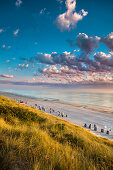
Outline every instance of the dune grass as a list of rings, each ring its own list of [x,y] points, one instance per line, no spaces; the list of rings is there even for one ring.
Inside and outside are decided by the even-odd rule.
[[[107,139],[100,138],[90,133],[90,132],[79,126],[74,125],[64,120],[62,120],[54,116],[50,115],[38,110],[38,109],[18,104],[13,100],[5,98],[7,97],[0,96],[0,169],[5,170],[17,170],[63,170],[106,170],[113,169],[113,142]]]

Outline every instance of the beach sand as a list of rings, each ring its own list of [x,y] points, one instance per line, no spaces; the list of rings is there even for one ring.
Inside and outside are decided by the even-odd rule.
[[[52,112],[51,115],[58,116],[58,111],[61,111],[59,112],[64,113],[64,117],[59,116],[61,117],[60,118],[68,121],[74,124],[79,125],[83,127],[85,123],[88,125],[91,123],[92,125],[96,124],[97,126],[97,131],[91,130],[90,131],[96,135],[99,136],[107,138],[113,140],[113,110],[106,109],[93,107],[83,106],[85,105],[79,105],[67,103],[62,102],[54,100],[46,100],[33,97],[23,96],[15,94],[4,92],[0,92],[0,95],[2,95],[14,100],[19,101],[17,100],[22,100],[27,103],[28,106],[32,106],[34,107],[36,103],[39,106],[44,107],[46,111],[46,113],[50,113],[50,108],[54,109],[55,112]],[[110,135],[105,134],[100,132],[106,125],[106,130],[112,129]],[[67,115],[69,117],[66,117],[66,113]],[[90,130],[87,128],[86,128],[86,129]]]

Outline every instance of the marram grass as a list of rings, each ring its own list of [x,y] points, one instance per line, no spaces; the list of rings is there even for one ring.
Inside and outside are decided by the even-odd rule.
[[[81,127],[72,124],[66,121],[60,119],[54,116],[50,115],[31,107],[21,105],[17,103],[13,100],[8,99],[0,95],[0,169],[3,170],[113,170],[113,142],[107,139],[97,137]]]

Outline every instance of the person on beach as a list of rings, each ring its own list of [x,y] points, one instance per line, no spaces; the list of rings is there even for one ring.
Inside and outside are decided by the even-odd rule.
[[[91,129],[91,123],[89,126],[89,129]]]
[[[60,112],[58,110],[58,116],[60,116]]]
[[[64,115],[64,113],[61,113],[62,118]]]
[[[50,114],[51,112],[51,107],[50,109]]]
[[[46,108],[42,107],[42,110],[45,111],[45,109]]]
[[[41,110],[41,107],[39,105],[39,110]]]

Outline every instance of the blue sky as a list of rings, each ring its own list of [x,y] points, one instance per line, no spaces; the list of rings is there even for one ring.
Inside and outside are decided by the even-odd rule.
[[[70,22],[69,29],[61,29],[61,24],[67,20],[59,20],[59,16],[70,10],[66,8],[66,0],[31,0],[4,0],[0,0],[0,60],[1,58],[0,67],[0,73],[1,77],[0,80],[5,80],[7,79],[13,81],[26,81],[45,82],[45,79],[50,82],[58,82],[69,83],[85,81],[85,76],[87,81],[90,76],[94,77],[88,80],[99,80],[100,76],[102,81],[107,76],[106,80],[110,79],[112,81],[112,67],[109,63],[107,66],[105,65],[106,59],[110,58],[108,62],[112,62],[112,45],[109,45],[108,40],[99,40],[99,43],[94,41],[95,45],[93,44],[88,54],[83,48],[80,41],[78,46],[76,45],[77,41],[76,38],[79,33],[83,33],[94,40],[97,35],[101,39],[103,37],[109,39],[110,36],[110,43],[112,44],[113,40],[112,36],[113,28],[113,0],[85,0],[67,0],[68,3],[72,1],[76,2],[76,6],[70,13],[68,17],[68,21]],[[45,61],[45,56],[42,55],[41,58],[44,58],[43,63],[37,53],[50,54],[54,52],[58,53],[60,58],[63,52],[70,52],[70,54],[64,53],[66,59],[72,57],[71,53],[75,50],[80,50],[74,57],[81,57],[82,53],[85,57],[85,62],[80,63],[75,62],[75,58],[73,60],[77,65],[73,67],[65,62],[65,61],[61,63],[55,62],[51,64]],[[94,55],[95,54],[95,60],[97,65],[102,65],[102,67],[98,69],[93,62],[92,66],[89,71],[88,59],[89,55],[92,60]],[[75,11],[79,15],[84,17],[80,20],[74,17],[75,21],[70,21]],[[84,66],[88,68],[88,72],[82,68],[78,68],[78,64],[82,67]],[[86,14],[81,14],[81,8],[88,13]],[[74,45],[73,47],[70,46],[69,41],[72,41]],[[71,78],[68,79],[67,77],[73,77],[73,76],[77,77],[71,81]],[[101,58],[104,57],[104,62],[99,60]],[[88,47],[87,41],[84,45],[84,49],[87,45]],[[33,59],[32,63],[27,60],[29,59]],[[84,78],[80,79],[82,74],[84,74]],[[58,79],[53,80],[55,75]],[[19,64],[24,64],[24,66],[19,66]],[[102,52],[102,53],[94,54],[98,52]],[[92,76],[91,68],[92,68],[93,72]],[[70,69],[72,73],[68,73]],[[9,76],[13,74],[13,78]],[[102,70],[103,66],[105,70]],[[45,72],[43,70],[45,67]],[[109,37],[106,36],[110,35]],[[98,47],[97,49],[96,44]],[[39,67],[41,70],[40,72]]]

